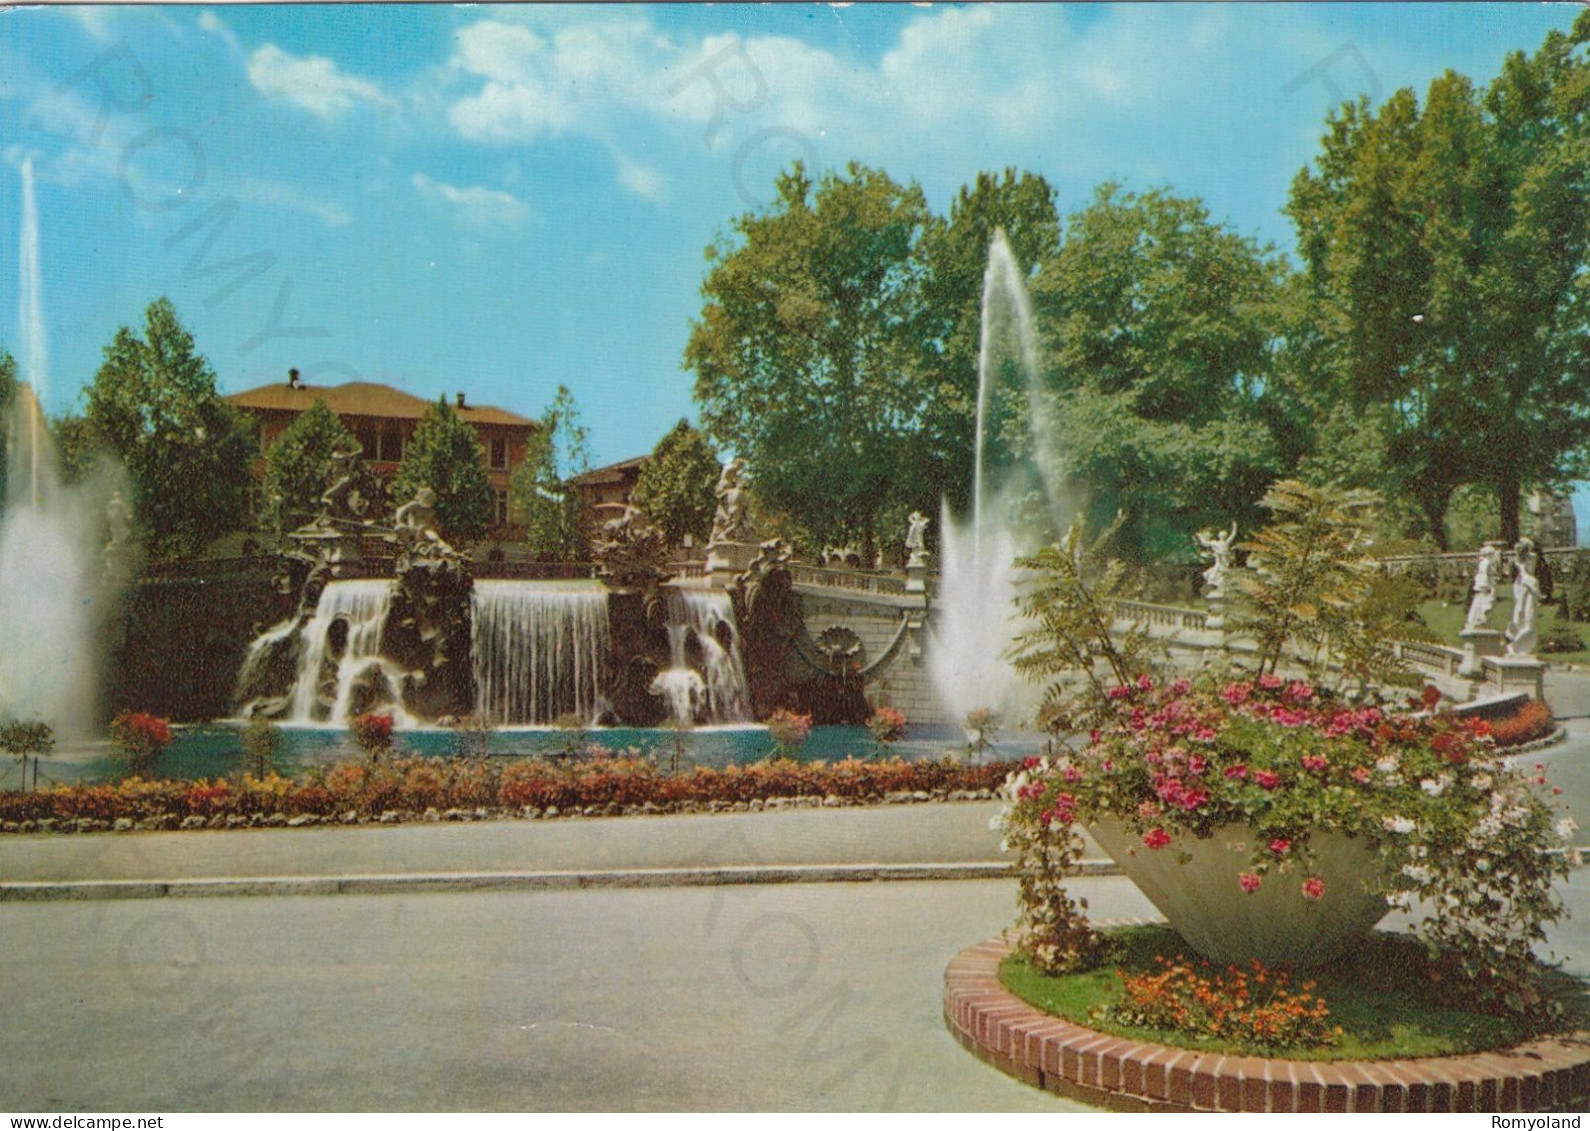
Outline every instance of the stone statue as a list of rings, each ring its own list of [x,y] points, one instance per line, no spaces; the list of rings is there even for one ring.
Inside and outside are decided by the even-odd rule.
[[[622,515],[603,524],[592,548],[598,575],[610,588],[622,590],[653,591],[673,575],[669,565],[670,549],[665,535],[634,506],[626,506]]]
[[[113,584],[122,586],[131,576],[131,546],[132,524],[131,513],[117,490],[107,504],[105,514],[110,537],[103,550],[105,579]]]
[[[1523,656],[1532,654],[1536,643],[1537,620],[1541,595],[1541,586],[1538,574],[1539,566],[1539,552],[1533,540],[1527,537],[1519,540],[1514,551],[1513,613],[1507,633],[1509,655]]]
[[[724,464],[715,492],[718,501],[710,539],[714,543],[749,542],[752,538],[744,487],[742,483],[743,461],[737,457]]]
[[[408,545],[427,534],[436,534],[435,491],[428,486],[421,486],[411,500],[398,508],[393,515],[394,532],[400,544]]]
[[[1237,524],[1233,523],[1229,532],[1216,533],[1206,529],[1195,535],[1195,540],[1203,551],[1211,556],[1212,562],[1203,573],[1205,585],[1205,598],[1220,599],[1224,597],[1224,583],[1232,567],[1233,557],[1233,548],[1237,534]]]
[[[908,519],[909,526],[904,546],[908,552],[907,568],[918,568],[925,563],[926,549],[925,551],[926,531],[930,520],[919,512],[913,510]]]
[[[331,454],[332,463],[328,475],[330,483],[321,497],[321,511],[316,521],[319,525],[329,528],[341,525],[369,525],[367,515],[370,508],[370,501],[360,488],[358,481],[358,449],[339,446]]]
[[[1484,629],[1495,602],[1496,588],[1502,561],[1502,543],[1491,541],[1485,543],[1480,552],[1472,585],[1474,593],[1468,612],[1464,631],[1474,631]]]

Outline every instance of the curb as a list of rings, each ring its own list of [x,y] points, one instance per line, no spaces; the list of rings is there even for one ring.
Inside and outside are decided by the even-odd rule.
[[[943,1014],[947,1027],[962,1047],[999,1070],[1039,1089],[1118,1111],[1223,1112],[1410,1112],[1581,1111],[1590,1105],[1590,1049],[1584,1033],[1539,1038],[1515,1047],[1454,1056],[1375,1061],[1293,1061],[1205,1052],[1109,1036],[1036,1009],[1007,990],[999,978],[999,964],[1013,949],[1013,940],[1006,935],[964,949],[949,963],[944,976]]]
[[[263,896],[368,895],[463,891],[550,891],[785,884],[846,883],[1007,879],[1011,874],[1010,864],[1002,862],[962,864],[809,865],[595,871],[462,873],[146,880],[102,880],[0,883],[0,903]],[[1085,875],[1119,874],[1111,863],[1086,861],[1078,871]]]

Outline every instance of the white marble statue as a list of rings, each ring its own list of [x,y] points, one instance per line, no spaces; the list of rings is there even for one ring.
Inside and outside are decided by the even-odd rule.
[[[1495,602],[1497,584],[1502,562],[1502,542],[1486,542],[1480,552],[1472,586],[1474,593],[1467,615],[1464,631],[1474,631],[1484,629]]]
[[[1205,597],[1211,599],[1224,598],[1224,583],[1233,565],[1233,549],[1237,533],[1237,526],[1234,522],[1228,532],[1216,533],[1206,529],[1195,535],[1195,539],[1202,550],[1212,558],[1211,564],[1204,570]]]
[[[741,480],[744,464],[737,456],[723,466],[715,492],[718,503],[710,537],[711,543],[747,542],[752,539],[745,490]]]
[[[913,510],[908,519],[909,526],[905,544],[908,554],[907,568],[917,568],[924,564],[926,552],[925,548],[926,532],[930,520],[919,512]]]
[[[1524,656],[1532,654],[1536,644],[1538,611],[1541,598],[1541,587],[1538,575],[1539,555],[1534,540],[1527,538],[1519,539],[1515,549],[1512,617],[1507,633],[1509,655]]]

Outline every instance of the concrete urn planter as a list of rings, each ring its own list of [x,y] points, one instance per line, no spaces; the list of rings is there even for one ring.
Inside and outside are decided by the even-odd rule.
[[[1307,967],[1325,962],[1343,952],[1357,938],[1371,931],[1388,910],[1384,896],[1366,889],[1379,873],[1380,861],[1366,840],[1315,832],[1310,839],[1314,860],[1309,872],[1272,867],[1256,892],[1243,891],[1238,877],[1249,870],[1255,831],[1248,826],[1228,826],[1203,839],[1180,833],[1162,849],[1149,849],[1125,824],[1103,819],[1087,830],[1192,948],[1215,962],[1245,964],[1253,958],[1267,964]],[[1324,895],[1316,900],[1303,896],[1300,885],[1311,874],[1325,881]]]

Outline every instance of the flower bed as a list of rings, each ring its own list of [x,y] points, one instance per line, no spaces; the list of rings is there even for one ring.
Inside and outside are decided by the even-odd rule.
[[[978,793],[991,794],[1014,768],[1008,763],[973,765],[960,761],[847,760],[822,763],[798,763],[780,760],[722,769],[698,768],[671,776],[646,759],[605,758],[569,764],[536,759],[511,761],[401,757],[377,763],[347,762],[295,779],[274,776],[188,782],[130,779],[114,785],[61,786],[39,792],[0,792],[0,827],[12,831],[40,828],[71,829],[90,823],[223,824],[270,816],[377,820],[388,814],[420,815],[428,810],[548,815],[625,811],[672,812],[790,799],[855,804]]]

